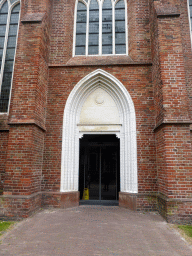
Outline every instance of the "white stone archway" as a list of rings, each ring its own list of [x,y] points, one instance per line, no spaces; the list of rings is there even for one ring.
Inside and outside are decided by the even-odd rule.
[[[98,69],[85,77],[80,81],[78,83],[71,92],[66,103],[64,114],[63,126],[62,149],[61,174],[61,180],[60,191],[65,192],[78,191],[79,161],[79,139],[84,133],[93,134],[116,134],[120,139],[120,192],[136,193],[138,192],[137,169],[137,156],[136,133],[136,119],[134,105],[130,95],[126,89],[120,81],[110,74],[100,69]],[[99,88],[102,89],[110,95],[114,101],[119,111],[120,123],[111,129],[105,130],[97,130],[97,132],[93,129],[88,131],[81,129],[79,123],[81,111],[83,105],[87,98],[93,91]]]

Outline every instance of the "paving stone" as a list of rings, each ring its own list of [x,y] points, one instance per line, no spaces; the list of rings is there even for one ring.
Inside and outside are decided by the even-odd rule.
[[[52,209],[44,210],[29,218],[20,222],[11,230],[7,234],[3,236],[0,247],[0,255],[10,256],[15,255],[36,255],[47,256],[58,255],[83,256],[87,255],[98,256],[115,255],[113,256],[124,255],[144,255],[155,256],[168,255],[166,256],[192,255],[192,248],[180,236],[180,235],[167,224],[158,213],[143,213],[135,212],[115,206],[79,206],[79,207],[67,209]]]

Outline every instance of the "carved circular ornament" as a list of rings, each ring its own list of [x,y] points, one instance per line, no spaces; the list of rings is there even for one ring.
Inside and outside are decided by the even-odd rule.
[[[101,105],[103,104],[105,100],[104,99],[103,95],[100,94],[96,96],[95,99],[96,104]]]

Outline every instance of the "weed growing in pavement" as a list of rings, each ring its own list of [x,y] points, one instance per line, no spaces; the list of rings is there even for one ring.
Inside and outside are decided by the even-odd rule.
[[[13,224],[15,223],[11,221],[0,221],[0,236]]]
[[[188,237],[192,237],[192,225],[178,225],[178,228],[184,231],[185,233]]]

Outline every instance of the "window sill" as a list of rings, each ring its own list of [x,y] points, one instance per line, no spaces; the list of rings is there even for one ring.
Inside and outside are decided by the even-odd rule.
[[[151,65],[151,62],[136,62],[132,60],[130,56],[124,55],[115,55],[111,56],[107,55],[109,56],[76,56],[71,58],[67,63],[63,64],[50,64],[49,67],[53,67],[80,66],[91,66],[106,65],[110,66],[111,65]]]
[[[40,23],[42,22],[45,15],[45,13],[29,13],[31,14],[26,14],[21,21],[23,24],[28,23]]]
[[[8,131],[9,130],[8,121],[8,113],[0,113],[0,131]]]

